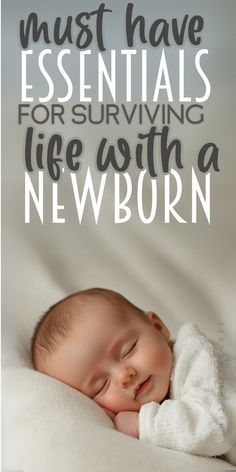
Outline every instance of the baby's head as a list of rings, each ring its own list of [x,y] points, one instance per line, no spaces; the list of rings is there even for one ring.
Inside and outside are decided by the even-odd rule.
[[[32,341],[32,356],[34,365],[36,369],[65,383],[77,389],[94,400],[100,406],[116,413],[127,410],[138,411],[142,405],[151,401],[161,402],[167,395],[169,388],[172,365],[172,351],[170,347],[170,333],[160,318],[153,312],[145,313],[122,296],[114,291],[96,288],[83,291],[73,294],[52,306],[37,324]]]

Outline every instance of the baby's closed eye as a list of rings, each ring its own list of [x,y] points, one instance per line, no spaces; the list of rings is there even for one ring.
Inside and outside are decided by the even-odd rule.
[[[110,382],[110,378],[109,377],[100,385],[102,386],[99,386],[94,395],[93,398],[107,390],[108,387]]]
[[[125,347],[124,351],[125,352],[121,354],[121,358],[124,359],[131,353],[135,350],[136,346],[137,346],[138,340],[134,341],[136,342],[133,342],[127,346]]]

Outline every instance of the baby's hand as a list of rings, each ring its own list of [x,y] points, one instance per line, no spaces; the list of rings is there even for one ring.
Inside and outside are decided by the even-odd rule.
[[[121,432],[134,437],[137,438],[139,437],[138,424],[138,414],[137,412],[129,411],[125,411],[117,414],[113,420],[115,425],[116,429]]]

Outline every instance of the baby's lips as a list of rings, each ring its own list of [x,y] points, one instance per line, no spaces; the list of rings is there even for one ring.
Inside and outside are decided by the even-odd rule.
[[[144,384],[145,386],[146,382],[150,380],[151,376],[150,376],[148,377],[142,382],[137,385],[134,391],[135,399],[141,392],[142,394],[143,388],[143,386],[145,390]]]

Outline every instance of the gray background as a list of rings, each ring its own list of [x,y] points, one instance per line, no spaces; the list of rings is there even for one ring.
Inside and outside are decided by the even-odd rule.
[[[141,307],[155,309],[166,321],[174,335],[180,324],[190,319],[196,322],[211,336],[219,337],[219,322],[224,321],[224,343],[235,342],[235,153],[234,149],[235,119],[235,1],[163,2],[149,1],[145,3],[136,0],[134,12],[145,16],[148,27],[155,18],[163,17],[169,20],[175,16],[182,18],[186,13],[203,15],[205,23],[201,45],[194,49],[187,41],[184,46],[186,61],[186,93],[194,97],[202,94],[202,83],[195,71],[193,59],[197,49],[208,48],[209,54],[202,59],[203,68],[211,83],[211,96],[204,106],[205,119],[201,125],[181,125],[175,120],[171,125],[171,136],[180,138],[182,143],[184,169],[181,173],[184,194],[178,206],[179,213],[188,220],[188,224],[179,224],[172,217],[170,224],[163,223],[163,178],[161,174],[158,189],[160,194],[157,218],[151,225],[143,225],[137,216],[134,187],[132,203],[132,219],[126,224],[115,225],[113,213],[114,198],[112,172],[105,192],[99,222],[95,224],[90,205],[87,205],[86,213],[81,226],[78,222],[69,179],[65,175],[60,186],[60,202],[65,204],[66,224],[51,224],[51,181],[45,176],[45,220],[43,226],[33,210],[31,225],[24,224],[24,179],[23,146],[25,131],[30,122],[26,120],[22,126],[17,126],[17,105],[20,101],[20,64],[19,19],[26,18],[30,11],[37,11],[39,18],[52,24],[56,16],[76,16],[80,11],[96,9],[99,1],[80,2],[71,0],[56,3],[55,9],[48,1],[2,1],[2,44],[3,48],[2,109],[2,171],[3,273],[3,320],[9,347],[11,340],[27,347],[35,321],[52,302],[73,291],[92,286],[110,287],[120,291]],[[216,142],[220,150],[219,159],[221,172],[211,174],[211,224],[209,225],[200,209],[197,225],[190,222],[191,194],[190,171],[196,160],[196,155],[201,146],[208,141]],[[96,149],[101,136],[108,136],[111,142],[118,137],[126,135],[133,147],[137,139],[137,132],[150,129],[150,123],[126,125],[124,121],[119,125],[74,125],[68,121],[65,126],[37,125],[48,135],[57,130],[63,133],[66,140],[79,135],[85,145],[81,181],[88,165],[94,166]],[[104,40],[107,47],[119,50],[125,47],[124,23],[126,2],[107,1],[105,5],[113,10],[104,29]],[[74,82],[74,97],[66,106],[67,110],[79,100],[76,84],[79,79],[78,50],[73,46],[71,58],[64,58]],[[174,98],[177,96],[178,84],[177,47],[172,45],[166,52]],[[36,91],[46,95],[45,81],[39,73],[34,61],[28,72]],[[157,73],[160,48],[145,47],[152,61],[149,70],[150,86]],[[59,94],[65,91],[63,83],[54,67],[49,66]],[[124,84],[120,68],[117,90],[118,103],[124,103]],[[133,102],[139,102],[138,59],[135,74]],[[96,88],[96,67],[92,63],[88,72],[89,82]],[[60,49],[52,45],[46,46],[42,43],[33,47],[35,54],[45,47],[52,47],[53,55]],[[137,170],[133,164],[129,171],[135,184],[137,177]],[[94,169],[93,176],[95,182],[101,177]],[[139,50],[143,46],[136,40],[135,48]],[[176,97],[172,106],[179,109]],[[159,103],[166,103],[164,93]],[[108,93],[105,102],[112,102]]]

